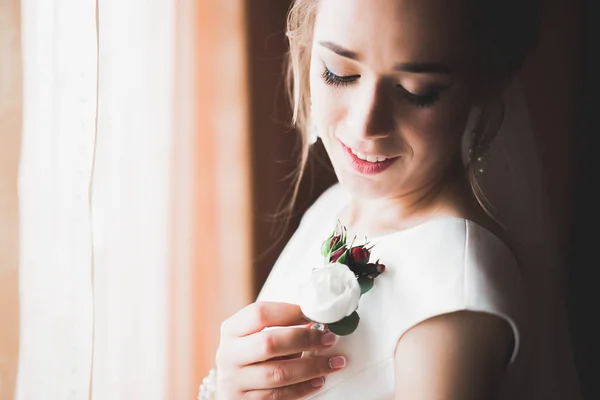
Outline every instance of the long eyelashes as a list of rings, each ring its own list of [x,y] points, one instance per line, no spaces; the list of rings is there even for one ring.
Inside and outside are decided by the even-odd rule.
[[[441,94],[444,89],[442,88],[437,88],[431,89],[423,94],[417,95],[408,91],[403,87],[401,85],[397,85],[398,90],[403,94],[401,95],[412,104],[418,107],[427,107],[435,103],[439,99]]]
[[[325,66],[322,74],[322,78],[326,84],[333,86],[346,86],[355,81],[360,77],[360,75],[346,76],[341,76],[337,75],[332,72]]]
[[[410,92],[400,85],[396,85],[401,96],[414,106],[421,107],[427,107],[432,105],[439,100],[441,93],[449,87],[439,86],[430,88],[427,92],[418,95]],[[325,83],[331,86],[340,87],[348,86],[356,81],[361,75],[344,76],[340,76],[333,73],[325,66],[321,75],[322,78]]]

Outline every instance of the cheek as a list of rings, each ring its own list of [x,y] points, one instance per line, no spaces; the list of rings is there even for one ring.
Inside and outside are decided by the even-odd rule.
[[[435,168],[439,165],[445,165],[453,158],[459,150],[463,134],[465,118],[457,118],[457,113],[452,105],[449,110],[441,109],[437,109],[429,113],[423,113],[417,118],[404,119],[404,123],[402,131],[402,138],[412,154],[412,156],[421,166],[430,166]]]
[[[322,82],[320,76],[311,77],[311,103],[312,113],[311,118],[315,124],[323,140],[328,133],[333,132],[337,129],[339,124],[343,121],[346,114],[347,107],[341,92],[337,92]]]
[[[440,156],[444,154],[444,149],[448,148],[447,144],[444,139],[444,132],[435,131],[432,126],[416,126],[409,129],[404,129],[401,136],[404,143],[404,150],[408,153],[410,162],[421,167],[433,166],[440,160]]]
[[[459,149],[465,129],[470,107],[467,102],[462,93],[455,93],[455,95],[447,99],[443,103],[427,112],[413,114],[413,116],[405,115],[404,121],[404,125],[407,129],[407,140],[415,152],[420,152],[424,157],[431,156],[442,156],[442,159],[450,157]]]

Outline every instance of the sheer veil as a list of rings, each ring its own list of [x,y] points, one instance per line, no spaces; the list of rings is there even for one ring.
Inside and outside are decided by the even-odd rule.
[[[485,194],[495,208],[513,240],[512,246],[520,263],[525,284],[529,325],[526,331],[528,347],[523,349],[528,360],[526,375],[532,378],[525,386],[526,393],[515,394],[516,398],[541,399],[580,399],[573,360],[566,309],[564,266],[558,256],[556,243],[556,231],[550,222],[547,200],[543,184],[543,168],[530,117],[520,84],[517,79],[506,93],[504,121],[490,148],[481,182]]]

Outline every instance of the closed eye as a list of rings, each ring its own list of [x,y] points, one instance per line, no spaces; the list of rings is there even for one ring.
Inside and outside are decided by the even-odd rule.
[[[356,81],[361,75],[342,76],[336,75],[325,66],[322,74],[322,78],[326,84],[333,86],[346,86]]]
[[[395,86],[400,92],[402,97],[408,101],[411,104],[418,107],[429,107],[438,101],[443,91],[449,88],[449,86],[431,86],[428,90],[421,94],[416,94],[409,91],[399,84]],[[334,73],[325,66],[324,67],[321,76],[323,80],[327,85],[339,87],[348,86],[357,81],[360,77],[360,75],[355,75],[341,76]]]
[[[432,105],[438,101],[443,91],[449,88],[449,86],[434,86],[430,88],[422,94],[416,94],[409,91],[402,86],[397,84],[397,88],[400,92],[401,96],[414,106],[421,107],[428,107]]]

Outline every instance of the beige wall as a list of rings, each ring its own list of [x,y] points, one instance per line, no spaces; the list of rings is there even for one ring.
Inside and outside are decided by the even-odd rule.
[[[193,398],[197,393],[198,385],[213,365],[219,341],[219,328],[222,321],[253,300],[251,268],[252,259],[251,212],[250,141],[247,81],[246,26],[246,8],[251,2],[239,0],[230,1],[212,0],[196,2],[195,19],[195,85],[194,104],[196,137],[194,160],[195,186],[194,247],[192,317],[192,349],[191,386],[185,398]],[[214,253],[219,255],[215,260],[209,259]],[[223,74],[229,79],[215,79]]]
[[[0,399],[13,399],[17,370],[19,325],[18,270],[18,216],[17,183],[18,160],[20,148],[21,122],[21,73],[20,50],[20,0],[0,0]]]

